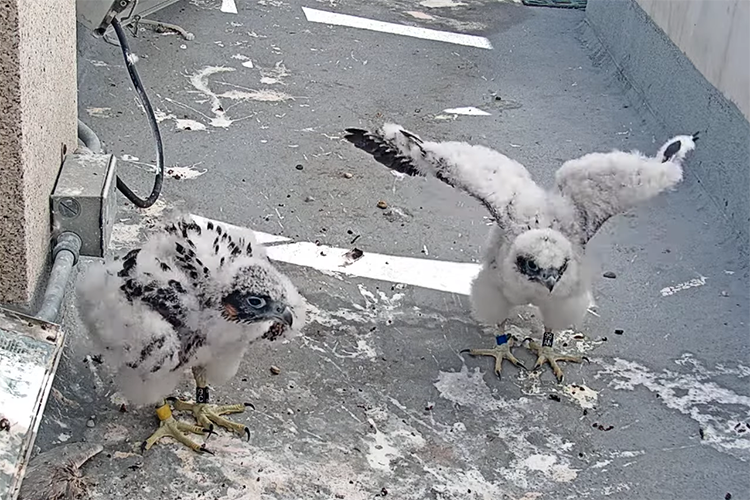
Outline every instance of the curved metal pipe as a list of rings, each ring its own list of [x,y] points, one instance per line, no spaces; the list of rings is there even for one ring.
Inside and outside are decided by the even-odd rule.
[[[79,119],[78,122],[78,138],[83,142],[85,146],[95,154],[102,154],[102,147],[101,142],[95,132]]]
[[[57,321],[67,285],[73,268],[78,262],[82,242],[79,236],[71,232],[64,232],[58,237],[53,252],[53,263],[41,307],[33,316],[53,324]]]

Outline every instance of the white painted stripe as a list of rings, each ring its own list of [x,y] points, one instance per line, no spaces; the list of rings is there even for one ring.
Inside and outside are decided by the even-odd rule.
[[[222,0],[222,4],[220,9],[222,12],[236,14],[238,13],[237,8],[235,2],[235,0]]]
[[[347,275],[398,283],[465,295],[469,295],[471,282],[479,271],[479,264],[411,258],[365,252],[360,259],[348,265],[344,256],[350,250],[325,246],[307,242],[299,242],[274,246],[267,249],[268,254],[271,259],[301,266],[310,267],[320,271],[335,272]]]
[[[344,255],[350,250],[305,242],[292,242],[288,238],[255,231],[256,237],[261,244],[284,243],[267,247],[268,256],[273,260],[315,269],[324,272],[335,272],[345,275],[379,280],[395,283],[399,283],[446,292],[469,295],[471,283],[480,270],[479,264],[413,258],[365,252],[360,259],[348,265]],[[206,223],[209,219],[190,214],[197,222]],[[226,227],[238,227],[224,222],[213,220],[214,224],[219,223]]]
[[[487,49],[493,48],[488,38],[477,36],[429,29],[379,21],[348,15],[335,13],[302,7],[304,13],[308,21],[319,23],[351,27],[413,37],[422,39],[439,41],[461,45]]]
[[[491,116],[491,114],[485,111],[475,107],[468,107],[452,108],[443,110],[444,113],[464,115],[473,116]]]
[[[290,238],[257,231],[253,231],[258,242],[265,245],[274,243],[291,241]],[[245,231],[248,229],[221,221],[211,220],[195,214],[190,214],[190,217],[194,219],[197,223],[205,224],[210,221],[215,224],[219,223],[226,227]]]

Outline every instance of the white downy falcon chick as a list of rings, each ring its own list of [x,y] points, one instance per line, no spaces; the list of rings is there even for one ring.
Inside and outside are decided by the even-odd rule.
[[[166,225],[148,239],[142,247],[131,251],[123,258],[92,264],[77,287],[79,309],[91,339],[104,356],[105,362],[116,374],[118,387],[129,402],[137,405],[156,404],[161,426],[142,444],[146,450],[162,437],[170,436],[197,451],[207,451],[204,445],[197,444],[183,433],[203,434],[212,431],[214,424],[249,436],[249,429],[221,416],[244,411],[246,404],[219,406],[209,404],[208,384],[223,384],[235,375],[246,350],[255,341],[295,335],[306,322],[305,301],[290,280],[270,262],[263,247],[257,243],[252,231],[194,219],[185,215]],[[187,369],[191,369],[196,383],[196,399],[194,403],[166,397],[174,390]],[[198,425],[189,425],[172,418],[170,402],[176,410],[192,412]]]
[[[494,219],[482,260],[482,267],[471,288],[472,310],[477,320],[486,325],[499,325],[496,347],[489,349],[469,349],[469,354],[495,356],[495,372],[500,375],[503,358],[523,367],[510,351],[514,340],[503,332],[512,307],[531,304],[539,308],[544,322],[544,336],[542,345],[530,340],[529,347],[539,355],[534,369],[548,362],[560,382],[564,376],[556,361],[580,362],[582,358],[560,355],[553,350],[553,330],[569,328],[582,320],[590,303],[592,279],[585,255],[585,245],[610,217],[622,213],[679,183],[683,178],[682,163],[688,152],[694,149],[699,134],[677,136],[665,143],[653,158],[638,152],[591,153],[565,163],[557,170],[555,187],[547,190],[536,184],[525,167],[518,162],[488,147],[460,142],[427,142],[396,124],[386,123],[381,130],[374,132],[353,128],[346,129],[346,139],[391,169],[412,176],[431,176],[474,197],[484,205]]]

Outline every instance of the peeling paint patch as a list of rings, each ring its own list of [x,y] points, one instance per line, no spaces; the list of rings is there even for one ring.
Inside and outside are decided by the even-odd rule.
[[[682,291],[692,288],[699,287],[705,285],[707,278],[703,276],[698,277],[700,278],[695,278],[683,283],[678,284],[673,286],[669,286],[661,289],[660,292],[662,296],[670,296]]]

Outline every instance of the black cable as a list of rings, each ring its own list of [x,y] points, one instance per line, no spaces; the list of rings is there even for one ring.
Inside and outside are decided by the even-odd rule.
[[[144,200],[140,198],[117,175],[116,185],[125,197],[139,208],[147,208],[153,205],[159,197],[162,188],[164,171],[163,158],[163,145],[156,117],[135,66],[136,57],[131,52],[123,29],[118,19],[114,17],[111,23],[118,38],[127,68],[135,89],[146,112],[150,127],[156,143],[156,172],[153,187],[150,195]]]

